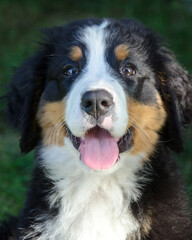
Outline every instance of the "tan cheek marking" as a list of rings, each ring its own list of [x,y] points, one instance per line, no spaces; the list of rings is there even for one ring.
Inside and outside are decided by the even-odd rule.
[[[64,145],[64,138],[66,134],[65,128],[63,124],[65,121],[65,105],[66,104],[61,101],[57,102],[51,102],[42,103],[40,107],[39,108],[37,115],[37,119],[39,123],[42,130],[43,140],[44,145],[48,146],[49,145],[56,145],[60,146]]]
[[[82,51],[80,48],[81,47],[76,46],[72,47],[69,55],[69,57],[74,61],[79,61],[82,57],[83,56]]]
[[[156,105],[146,105],[137,102],[132,99],[128,99],[128,108],[130,120],[128,126],[128,128],[133,125],[134,127],[133,147],[131,151],[132,154],[144,153],[148,156],[155,151],[155,144],[157,143],[158,139],[158,131],[161,129],[165,122],[166,118],[166,112],[163,106],[163,103],[159,95],[157,95],[158,104]]]
[[[120,61],[124,60],[128,57],[129,53],[129,48],[127,44],[122,44],[120,45],[115,48],[115,52],[116,58]]]

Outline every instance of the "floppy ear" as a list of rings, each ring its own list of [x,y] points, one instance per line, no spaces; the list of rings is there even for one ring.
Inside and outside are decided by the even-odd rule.
[[[39,51],[38,53],[24,62],[16,71],[13,77],[13,81],[10,87],[10,90],[8,94],[8,116],[12,126],[19,130],[21,134],[20,144],[21,152],[26,153],[32,150],[36,145],[39,138],[40,130],[38,124],[36,120],[36,116],[37,110],[41,95],[43,91],[45,83],[46,75],[46,56],[45,51]]]
[[[188,124],[192,121],[192,84],[190,76],[179,64],[175,59],[174,55],[166,48],[162,47],[160,50],[161,59],[163,63],[163,69],[159,77],[161,81],[161,92],[164,103],[168,116],[164,131],[165,133],[165,140],[167,141],[167,145],[174,151],[179,152],[183,150],[182,143],[182,139],[181,130],[182,126],[186,126]]]

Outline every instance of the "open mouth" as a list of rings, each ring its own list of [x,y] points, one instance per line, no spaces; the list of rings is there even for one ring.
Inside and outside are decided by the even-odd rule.
[[[133,134],[133,127],[130,127],[124,136],[120,138],[115,138],[106,130],[97,126],[87,131],[87,132],[83,138],[75,137],[67,127],[67,133],[74,147],[80,152],[81,160],[90,168],[96,170],[108,169],[112,167],[119,159],[119,154],[126,151],[131,148],[132,144]]]

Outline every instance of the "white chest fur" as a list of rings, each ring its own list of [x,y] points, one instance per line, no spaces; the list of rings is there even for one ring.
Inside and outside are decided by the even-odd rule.
[[[139,229],[139,224],[133,216],[129,207],[131,200],[135,200],[139,197],[139,193],[134,173],[134,170],[138,169],[140,160],[132,159],[130,161],[130,169],[120,168],[111,174],[97,173],[84,169],[79,160],[79,156],[75,156],[77,153],[72,154],[66,147],[55,147],[42,150],[41,156],[43,159],[42,165],[48,170],[48,177],[54,181],[55,187],[50,195],[48,199],[50,207],[54,206],[59,203],[59,212],[54,219],[49,219],[49,215],[39,216],[45,220],[41,225],[34,226],[35,231],[41,231],[43,232],[42,236],[37,239],[40,240],[108,240],[125,240],[134,235]]]

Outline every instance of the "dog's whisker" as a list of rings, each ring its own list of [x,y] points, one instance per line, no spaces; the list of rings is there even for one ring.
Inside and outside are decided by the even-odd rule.
[[[51,133],[48,132],[49,135],[50,133],[49,138],[48,145],[51,145],[52,142],[54,142],[54,134],[58,127],[58,124],[60,127],[60,123],[64,122],[63,121],[63,118],[62,118],[64,114],[62,112],[59,116],[58,115],[56,119],[55,117],[56,124],[55,122],[54,127],[50,127],[54,129],[51,130]]]
[[[137,131],[140,136],[141,137],[145,137],[146,140],[146,137],[141,130],[140,132],[139,129],[135,126],[133,125],[132,127]],[[152,150],[151,144],[150,146],[146,141],[143,141],[143,142],[145,145],[146,146],[150,149]],[[148,141],[148,138],[147,139]]]
[[[60,126],[56,133],[56,145],[58,145],[60,136],[60,133],[63,127],[63,123],[61,122]]]
[[[131,121],[135,122],[137,125],[141,130],[145,136],[146,136],[149,141],[151,141],[150,137],[149,136],[140,124],[132,117],[131,116],[130,121]],[[133,115],[133,114],[129,112],[129,114]]]
[[[57,145],[57,135],[58,131],[60,128],[61,126],[62,128],[63,123],[62,119],[60,120],[59,120],[57,124],[53,130],[52,135],[52,137],[53,143]]]

